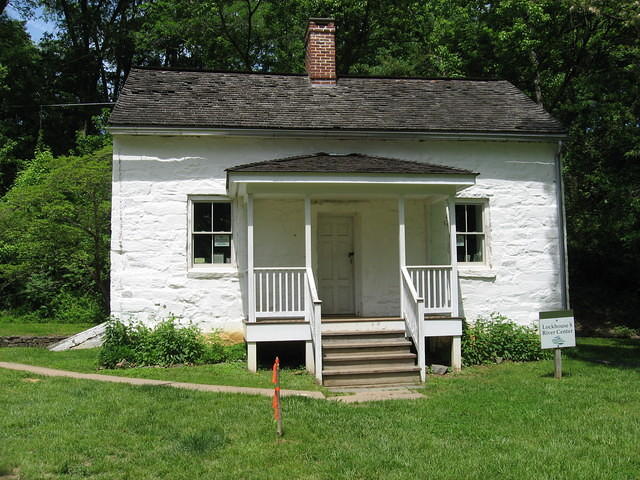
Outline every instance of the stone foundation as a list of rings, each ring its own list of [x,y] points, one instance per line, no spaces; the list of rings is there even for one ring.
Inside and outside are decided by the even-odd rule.
[[[67,335],[44,335],[40,336],[28,335],[14,335],[10,336],[0,336],[0,347],[31,347],[46,348],[53,344],[61,341],[67,338]]]

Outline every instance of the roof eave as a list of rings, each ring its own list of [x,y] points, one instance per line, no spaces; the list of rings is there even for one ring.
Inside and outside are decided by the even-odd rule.
[[[540,141],[545,142],[566,140],[567,132],[540,132],[533,131],[513,132],[491,131],[440,131],[418,130],[356,130],[334,129],[287,129],[253,128],[188,127],[154,126],[110,125],[107,130],[113,135],[170,136],[231,136],[304,138],[313,137],[336,138],[359,138],[374,137],[382,139],[421,139],[444,140],[473,140],[496,141]]]
[[[232,196],[237,193],[238,185],[266,185],[272,187],[278,185],[297,185],[301,186],[320,185],[332,186],[367,185],[371,187],[380,186],[393,186],[398,188],[435,186],[451,188],[458,192],[475,184],[477,173],[422,174],[410,173],[377,173],[343,172],[338,173],[310,172],[245,172],[227,171],[227,189]]]

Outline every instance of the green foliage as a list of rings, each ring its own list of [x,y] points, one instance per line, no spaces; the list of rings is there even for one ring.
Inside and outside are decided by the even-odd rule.
[[[96,296],[78,294],[74,294],[64,291],[62,291],[53,298],[52,305],[53,313],[52,317],[55,322],[66,323],[96,324],[104,321],[104,311]]]
[[[35,94],[39,89],[42,79],[41,58],[37,48],[32,43],[21,22],[9,19],[6,15],[0,14],[0,197],[7,191],[20,167],[20,159],[29,157],[33,154],[38,128],[38,98]]]
[[[112,140],[112,136],[106,131],[109,116],[110,114],[110,110],[105,108],[99,115],[93,116],[91,120],[96,130],[96,134],[88,134],[85,132],[80,130],[76,132],[76,145],[73,150],[77,156],[88,155],[100,150],[111,146]]]
[[[48,151],[39,151],[20,173],[13,186],[0,201],[0,308],[37,312],[39,316],[66,322],[101,321],[108,307],[109,289],[108,251],[110,228],[111,149],[104,149],[92,154],[74,157],[55,157]]]
[[[611,328],[611,333],[614,337],[625,338],[630,338],[640,336],[640,330],[627,327],[623,325],[617,325]]]
[[[236,343],[238,344],[226,345],[223,346],[223,354],[225,362],[245,362],[247,356],[246,349],[246,345],[243,343]]]
[[[194,326],[177,326],[175,317],[171,317],[158,323],[155,327],[151,328],[139,323],[126,323],[113,319],[107,324],[103,345],[100,351],[99,360],[99,365],[105,368],[138,367],[145,366],[169,366],[183,364],[200,364],[204,363],[213,364],[228,361],[236,361],[242,358],[240,352],[244,352],[244,344],[237,347],[224,346],[216,336],[205,339],[198,328]]]
[[[537,328],[519,325],[503,316],[493,312],[488,319],[479,317],[473,325],[465,324],[462,340],[462,356],[465,366],[494,363],[497,361],[506,360],[519,362],[540,360],[545,357],[545,353],[540,347]]]

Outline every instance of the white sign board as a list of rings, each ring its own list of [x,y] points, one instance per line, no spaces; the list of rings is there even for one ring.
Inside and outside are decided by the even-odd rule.
[[[539,328],[541,343],[541,348],[544,349],[572,347],[576,347],[575,338],[575,325],[572,311],[555,311],[551,312],[540,312],[539,321]]]

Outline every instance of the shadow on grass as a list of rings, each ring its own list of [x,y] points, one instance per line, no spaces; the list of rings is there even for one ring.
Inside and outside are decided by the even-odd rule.
[[[640,368],[640,340],[634,339],[622,339],[580,338],[576,348],[566,349],[563,353],[570,358],[587,362],[609,366],[622,369],[635,369]]]

